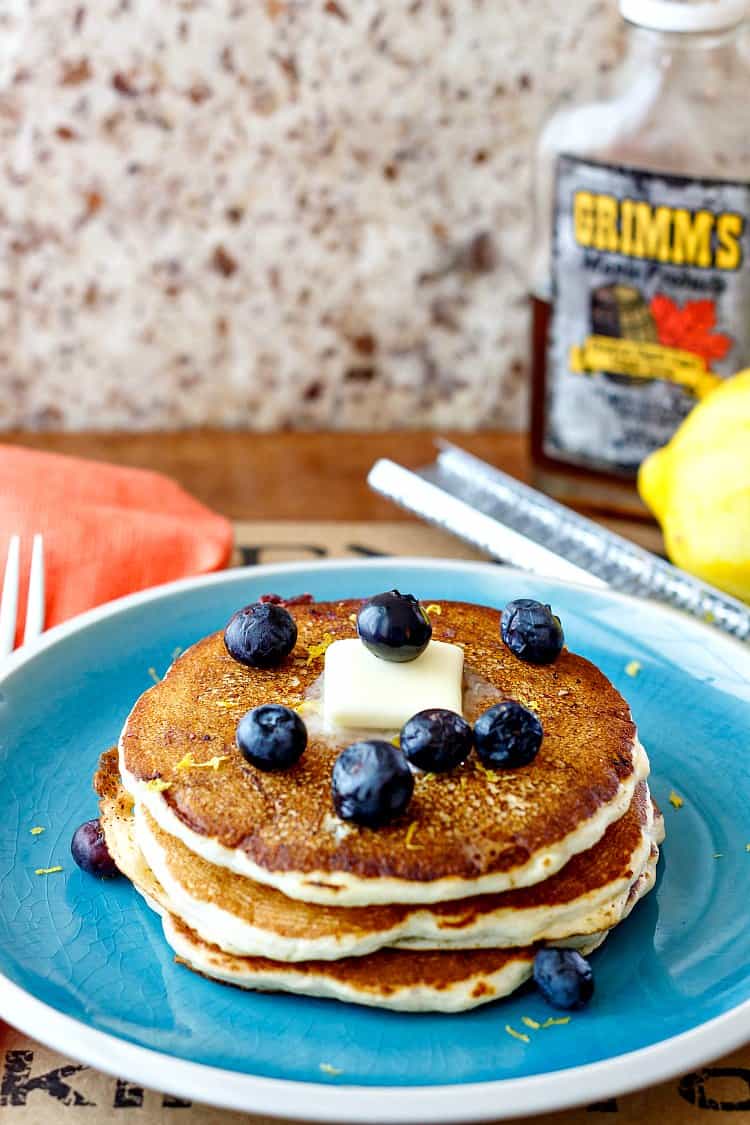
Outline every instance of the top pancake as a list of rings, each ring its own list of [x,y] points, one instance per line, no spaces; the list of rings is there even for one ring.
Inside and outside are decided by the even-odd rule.
[[[270,671],[245,668],[227,655],[221,631],[200,641],[175,662],[165,678],[139,698],[120,739],[120,764],[124,784],[166,831],[178,836],[199,855],[305,900],[352,906],[384,902],[433,902],[533,884],[556,872],[572,855],[593,845],[624,812],[648,767],[626,702],[592,663],[565,650],[551,667],[521,663],[499,640],[499,611],[464,603],[443,602],[432,617],[434,638],[463,645],[468,679],[485,681],[480,691],[466,692],[464,712],[470,721],[493,703],[510,696],[538,712],[546,736],[531,766],[488,774],[475,755],[449,775],[417,774],[414,797],[402,818],[376,831],[341,823],[333,814],[330,789],[333,761],[354,736],[344,731],[330,737],[312,732],[307,750],[295,768],[267,774],[249,765],[235,747],[236,723],[248,709],[270,701],[298,707],[322,670],[325,641],[355,636],[357,600],[292,607],[299,631],[298,645],[282,667]],[[223,759],[216,769],[199,767],[217,756]],[[155,778],[170,786],[162,791],[145,783]],[[184,765],[187,753],[198,766]]]

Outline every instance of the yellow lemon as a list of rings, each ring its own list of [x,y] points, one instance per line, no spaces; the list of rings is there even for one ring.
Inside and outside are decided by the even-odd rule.
[[[638,477],[639,494],[661,524],[668,555],[675,564],[738,597],[750,602],[750,372],[749,368],[722,383],[697,404],[667,445],[650,455],[641,466]]]

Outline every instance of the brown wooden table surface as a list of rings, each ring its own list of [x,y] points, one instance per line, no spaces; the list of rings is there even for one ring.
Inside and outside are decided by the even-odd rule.
[[[170,433],[13,433],[2,436],[2,441],[50,451],[161,471],[180,482],[184,488],[209,506],[234,520],[345,521],[403,521],[415,518],[371,491],[366,481],[368,471],[379,457],[388,457],[413,468],[434,460],[436,434],[422,431],[403,431],[380,433],[256,433],[209,430]],[[444,437],[524,481],[531,479],[526,435],[517,433],[444,433]],[[606,518],[607,525],[654,551],[663,550],[659,529],[649,522]]]
[[[107,433],[67,434],[23,433],[4,435],[1,440],[46,450],[158,470],[171,476],[207,505],[233,519],[348,520],[391,520],[410,517],[373,493],[366,484],[367,473],[378,456],[390,457],[412,468],[430,462],[435,454],[434,435],[425,432],[355,433],[285,433],[262,434],[206,430],[171,433]],[[475,454],[524,479],[529,476],[525,437],[518,434],[445,434]]]

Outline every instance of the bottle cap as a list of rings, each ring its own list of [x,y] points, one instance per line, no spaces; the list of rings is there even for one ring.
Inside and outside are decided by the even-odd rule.
[[[750,13],[748,0],[620,0],[620,12],[627,21],[644,27],[667,32],[695,32],[724,30],[736,26],[745,20]]]

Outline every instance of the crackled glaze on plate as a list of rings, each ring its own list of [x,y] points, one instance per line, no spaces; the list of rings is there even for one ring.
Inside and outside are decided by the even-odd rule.
[[[16,655],[0,679],[0,781],[4,798],[0,834],[0,1014],[38,1038],[104,1069],[197,1098],[252,1110],[332,1120],[467,1120],[549,1110],[651,1082],[724,1051],[750,1036],[750,930],[746,923],[750,895],[748,718],[750,659],[742,647],[671,612],[604,592],[572,587],[483,564],[381,560],[259,568],[178,584],[122,601],[51,632],[29,653]],[[630,701],[652,761],[654,793],[666,814],[668,836],[656,889],[593,958],[598,988],[592,1007],[564,1025],[534,1032],[520,1024],[523,1015],[542,1022],[550,1012],[532,991],[460,1016],[401,1015],[279,995],[244,994],[196,977],[174,963],[157,921],[127,882],[98,883],[75,868],[67,849],[73,828],[97,808],[89,782],[100,750],[114,742],[133,699],[150,684],[149,667],[163,673],[174,651],[223,624],[233,610],[269,590],[286,595],[308,590],[320,598],[363,596],[395,585],[432,600],[455,598],[500,605],[513,596],[534,596],[550,601],[563,620],[569,646],[598,663]],[[528,1045],[505,1033],[506,1023],[530,1035]],[[63,872],[37,877],[34,869],[59,865]],[[668,800],[673,789],[685,800],[678,810]],[[642,666],[635,677],[625,671],[633,660]]]

